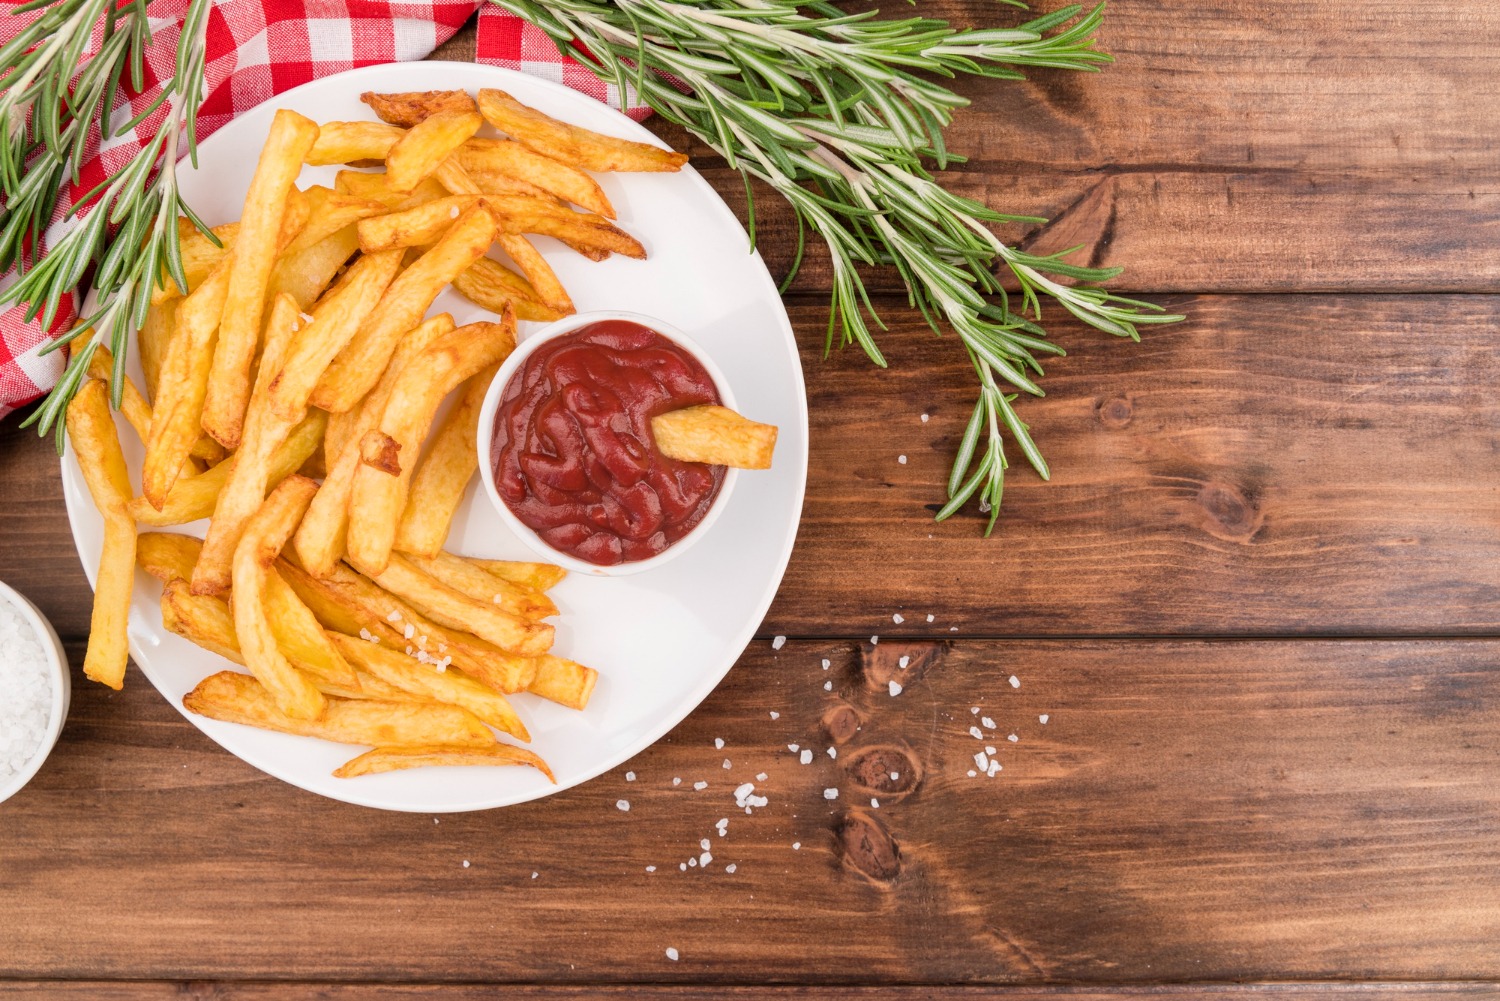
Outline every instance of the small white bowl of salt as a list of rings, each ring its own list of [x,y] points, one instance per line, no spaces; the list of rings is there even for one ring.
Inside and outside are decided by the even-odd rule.
[[[9,586],[0,581],[0,802],[7,800],[31,780],[56,744],[69,706],[72,685],[63,648],[53,628],[34,605]]]

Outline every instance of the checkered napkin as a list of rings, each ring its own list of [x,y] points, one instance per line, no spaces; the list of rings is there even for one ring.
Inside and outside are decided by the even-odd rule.
[[[216,0],[207,27],[206,97],[198,117],[198,136],[203,139],[238,115],[282,91],[350,68],[425,57],[480,8],[476,61],[514,69],[565,84],[620,109],[622,96],[572,59],[564,58],[544,32],[498,8],[473,0],[428,0],[424,2],[388,2],[384,0]],[[74,321],[77,302],[58,315],[51,330],[23,319],[24,306],[0,312],[0,418],[44,394],[60,376],[65,362],[60,352],[40,356],[39,348]],[[180,24],[189,0],[150,0],[155,40],[148,50],[144,89],[114,113],[117,127],[146,107],[159,90],[158,81],[171,76]],[[167,112],[161,109],[131,133],[100,146],[97,137],[90,141],[91,159],[60,202],[59,213],[46,235],[54,241],[73,223],[60,221],[68,205],[126,163],[159,128]],[[35,14],[11,16],[8,5],[0,13],[0,43],[13,37]],[[623,109],[634,119],[645,118],[649,109],[637,106]],[[96,29],[88,54],[101,40]],[[10,284],[15,275],[7,275],[0,285]]]

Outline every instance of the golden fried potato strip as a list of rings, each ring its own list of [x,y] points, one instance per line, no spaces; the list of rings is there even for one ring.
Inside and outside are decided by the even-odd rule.
[[[333,773],[336,777],[348,778],[418,767],[491,765],[528,765],[541,771],[555,785],[555,778],[543,759],[527,749],[498,743],[482,749],[438,745],[393,747],[377,747],[347,762]]]
[[[499,89],[481,89],[478,98],[479,111],[489,123],[515,140],[557,161],[594,171],[677,171],[688,161],[686,155],[647,144],[607,136],[557,120],[525,105]]]

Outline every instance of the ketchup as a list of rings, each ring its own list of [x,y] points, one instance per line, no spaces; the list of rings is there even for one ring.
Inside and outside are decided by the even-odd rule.
[[[640,561],[659,554],[689,533],[705,517],[722,485],[725,467],[672,460],[656,450],[650,424],[655,416],[685,407],[722,402],[704,366],[679,345],[652,329],[630,321],[610,320],[590,324],[541,345],[510,379],[496,413],[490,457],[497,491],[515,515],[553,548],[598,566]]]

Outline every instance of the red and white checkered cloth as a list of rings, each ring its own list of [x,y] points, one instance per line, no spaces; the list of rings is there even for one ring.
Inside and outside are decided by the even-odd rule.
[[[198,138],[205,138],[239,114],[287,89],[355,67],[423,58],[454,33],[480,8],[476,61],[514,69],[562,83],[620,109],[622,96],[572,59],[564,58],[544,32],[494,6],[474,0],[431,0],[412,2],[377,0],[217,0],[210,12],[207,33],[206,96],[198,117]],[[0,418],[43,395],[60,376],[65,362],[60,352],[39,356],[38,349],[75,319],[71,310],[57,318],[51,331],[23,320],[24,308],[18,305],[0,314]],[[148,6],[155,38],[148,51],[144,90],[114,114],[117,128],[147,106],[159,90],[157,81],[171,76],[180,26],[189,0],[151,0]],[[91,157],[80,178],[60,199],[59,219],[73,201],[127,162],[159,128],[167,113],[161,108],[130,135],[112,140],[101,149],[96,135],[90,142]],[[10,39],[37,14],[14,16],[0,10],[0,44]],[[55,220],[47,235],[54,241],[72,224]],[[650,109],[638,106],[623,109],[634,119],[645,118]],[[86,54],[92,54],[100,40],[97,28]],[[0,278],[0,285],[14,281],[14,274]]]

